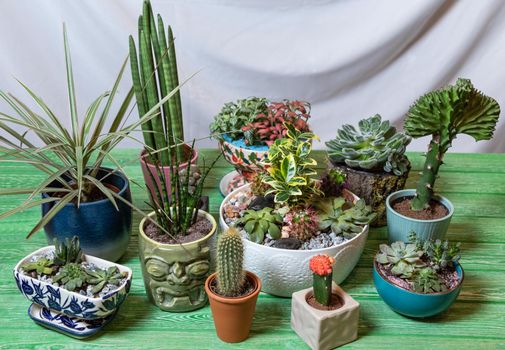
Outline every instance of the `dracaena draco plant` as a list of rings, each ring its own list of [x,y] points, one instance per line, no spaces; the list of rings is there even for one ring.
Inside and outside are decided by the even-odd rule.
[[[149,150],[149,159],[152,163],[156,162],[164,166],[175,163],[174,156],[180,164],[190,159],[185,159],[186,155],[183,148],[184,140],[183,119],[180,94],[177,90],[172,98],[166,99],[179,84],[174,38],[171,26],[169,24],[166,34],[164,24],[161,16],[154,17],[150,2],[146,0],[143,4],[143,12],[138,21],[138,41],[136,46],[134,38],[131,34],[129,38],[130,61],[133,84],[139,115],[142,116],[152,109],[156,109],[156,116],[150,120],[141,124],[143,132],[145,150]],[[159,103],[165,98],[165,102]]]
[[[271,145],[268,153],[268,157],[265,163],[267,167],[267,173],[263,174],[263,181],[271,187],[266,191],[266,195],[273,194],[275,202],[282,206],[294,207],[300,204],[309,203],[313,197],[322,195],[316,180],[313,176],[317,175],[316,168],[317,164],[316,160],[310,157],[312,146],[312,140],[319,139],[314,133],[301,131],[289,124],[285,124],[287,132],[284,138],[278,139]]]
[[[149,154],[150,158],[154,161],[155,170],[148,172],[153,184],[156,184],[155,177],[160,178],[160,185],[153,186],[155,190],[153,195],[148,191],[151,197],[151,202],[147,203],[155,212],[155,222],[151,219],[162,232],[173,238],[187,234],[190,227],[196,222],[205,180],[217,161],[221,157],[221,152],[207,168],[205,165],[205,159],[200,177],[191,184],[190,180],[191,178],[190,174],[182,173],[179,168],[179,157],[174,157],[174,163],[168,165],[170,170],[168,178],[162,166],[161,161]],[[195,141],[193,140],[190,151],[192,157]],[[169,188],[167,184],[171,184]]]
[[[496,100],[483,94],[473,86],[470,80],[459,78],[455,85],[449,85],[439,90],[430,92],[419,98],[409,110],[405,124],[405,128],[410,135],[415,138],[432,135],[421,176],[418,182],[415,196],[411,202],[412,209],[417,211],[428,208],[434,194],[434,188],[436,179],[445,154],[458,134],[465,134],[471,136],[477,141],[491,139],[497,123],[500,112],[500,107]]]
[[[340,129],[338,129],[336,138],[325,143],[328,147],[328,154],[331,161],[338,164],[342,163],[352,168],[363,169],[369,171],[382,171],[400,176],[408,170],[409,166],[409,162],[407,158],[404,154],[406,147],[411,142],[411,137],[401,132],[397,132],[395,127],[391,125],[389,121],[383,121],[379,113],[369,118],[360,120],[356,129],[353,125],[346,124]]]
[[[0,163],[21,163],[33,166],[48,176],[37,186],[30,188],[0,189],[0,195],[10,195],[29,194],[28,198],[21,204],[13,209],[0,214],[0,220],[27,209],[46,203],[55,202],[53,206],[29,232],[29,237],[44,226],[67,204],[74,203],[78,206],[82,203],[90,200],[90,194],[94,191],[98,191],[118,209],[117,201],[121,201],[129,205],[135,210],[143,214],[141,211],[104,184],[107,177],[115,171],[122,170],[121,166],[109,152],[125,138],[133,138],[130,133],[139,129],[140,125],[155,118],[161,105],[170,99],[179,90],[179,86],[175,88],[137,121],[127,125],[128,108],[133,97],[133,89],[129,90],[117,111],[111,117],[113,104],[116,97],[127,61],[122,66],[111,90],[100,94],[87,109],[83,117],[79,118],[74,85],[73,71],[66,29],[64,24],[63,31],[69,103],[70,131],[63,125],[61,120],[39,96],[24,84],[19,82],[44,114],[30,108],[18,98],[1,90],[0,96],[13,110],[15,114],[0,113]],[[100,167],[105,160],[112,162],[117,167],[106,175],[98,176]],[[43,146],[37,146],[29,140],[28,134],[34,133]],[[111,121],[110,126],[105,128],[107,121]],[[26,131],[17,131],[20,127]],[[44,193],[43,199],[38,197]]]

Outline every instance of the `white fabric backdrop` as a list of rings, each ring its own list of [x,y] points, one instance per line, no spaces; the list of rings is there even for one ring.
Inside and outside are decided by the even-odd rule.
[[[159,1],[152,0],[154,11],[161,13],[166,23],[171,23],[175,32],[180,76],[186,77],[203,68],[182,90],[186,139],[208,135],[208,124],[224,102],[254,95],[278,99],[304,99],[312,103],[312,125],[323,141],[330,139],[342,123],[354,123],[364,117],[379,113],[401,127],[402,119],[410,104],[424,92],[455,81],[458,76],[469,78],[485,93],[496,98],[505,110],[505,1],[495,0],[472,1],[404,0],[375,1],[371,0],[191,0]],[[67,118],[67,108],[61,23],[67,22],[78,91],[78,103],[82,112],[93,99],[111,86],[127,51],[127,35],[137,32],[136,23],[142,7],[142,0],[0,0],[0,89],[25,97],[13,77],[17,77],[39,93],[62,117]],[[460,136],[451,151],[505,152],[505,116],[502,117],[493,141],[476,143],[470,137]],[[423,139],[412,142],[410,150],[425,150],[428,140]],[[199,147],[215,145],[215,140],[205,140]],[[122,93],[126,93],[130,79],[128,71]],[[139,147],[134,142],[124,142],[122,147]],[[8,110],[5,103],[0,103],[0,111]]]

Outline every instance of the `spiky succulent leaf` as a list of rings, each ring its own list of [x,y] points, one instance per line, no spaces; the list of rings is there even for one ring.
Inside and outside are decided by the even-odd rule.
[[[427,267],[419,270],[412,285],[413,291],[421,293],[435,293],[447,291],[447,288],[443,280],[441,280],[436,271],[431,268]]]

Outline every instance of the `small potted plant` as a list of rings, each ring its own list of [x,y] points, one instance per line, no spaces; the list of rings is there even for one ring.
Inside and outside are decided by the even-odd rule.
[[[459,261],[460,244],[452,245],[447,241],[443,242],[439,240],[431,241],[418,239],[416,235],[411,233],[409,244],[402,241],[393,242],[390,246],[385,244],[380,245],[380,250],[375,257],[374,262],[373,278],[377,291],[383,300],[395,311],[406,316],[423,318],[436,315],[448,309],[459,295],[464,277],[464,273]]]
[[[114,317],[119,307],[124,301],[129,291],[133,272],[127,267],[81,253],[78,237],[75,236],[70,240],[56,242],[55,246],[50,246],[39,249],[21,260],[14,269],[14,276],[18,287],[22,294],[32,302],[29,311],[29,316],[36,322],[69,335],[80,338],[90,336],[99,330]]]
[[[150,206],[154,210],[143,218],[139,226],[139,248],[140,260],[145,287],[149,300],[163,311],[178,312],[190,311],[203,307],[207,302],[207,297],[204,290],[204,284],[210,270],[210,245],[216,231],[216,222],[211,214],[199,209],[205,179],[219,157],[203,171],[199,171],[200,175],[197,179],[190,180],[191,174],[186,171],[181,173],[178,161],[169,166],[170,171],[169,175],[170,179],[166,178],[163,167],[156,158],[152,157],[155,166],[154,170],[149,168],[148,174],[154,182],[154,176],[159,176],[161,187],[154,186],[155,196],[151,198]],[[166,187],[167,182],[171,184],[170,188]]]
[[[0,92],[0,97],[8,103],[16,113],[16,117],[5,114],[0,126],[1,135],[0,142],[0,162],[5,163],[13,162],[28,164],[36,168],[47,176],[35,188],[0,189],[0,195],[15,194],[29,194],[28,198],[18,206],[0,215],[1,219],[35,206],[42,206],[42,217],[28,234],[27,239],[43,227],[49,244],[56,238],[60,240],[77,235],[79,236],[82,248],[85,253],[112,261],[117,261],[126,251],[130,236],[132,217],[130,186],[128,179],[119,166],[115,169],[103,167],[102,163],[106,160],[119,164],[110,153],[115,146],[137,127],[138,123],[122,127],[133,95],[132,91],[128,92],[115,115],[110,114],[122,77],[127,62],[125,61],[111,90],[101,94],[87,109],[83,119],[79,118],[76,102],[70,51],[65,25],[63,29],[66,67],[68,85],[70,128],[65,127],[44,101],[25,85],[20,83],[44,113],[45,117],[40,116],[38,111],[31,110],[26,103],[8,93]],[[37,147],[26,134],[33,134],[38,138],[41,145]],[[111,125],[106,130],[105,125],[109,120]]]
[[[253,176],[264,167],[262,163],[267,157],[268,150],[275,140],[284,137],[287,131],[286,124],[293,126],[301,131],[309,131],[308,120],[310,116],[310,105],[306,102],[285,100],[281,102],[271,102],[264,98],[253,97],[239,100],[235,103],[231,102],[225,104],[210,126],[211,133],[218,141],[225,157],[230,164],[234,165],[238,173],[232,172],[223,178],[222,192],[226,194],[248,182],[252,181]]]
[[[313,287],[293,293],[291,313],[291,327],[312,349],[323,350],[335,348],[355,340],[358,335],[359,311],[359,303],[332,281],[334,259],[326,255],[317,255],[311,258],[309,265],[313,275]]]
[[[236,228],[229,228],[219,236],[216,255],[217,265],[216,272],[208,277],[205,284],[205,290],[209,298],[217,335],[221,340],[231,343],[241,342],[247,338],[251,327],[256,303],[261,287],[261,281],[256,275],[243,269],[243,245],[241,237]]]
[[[474,88],[469,79],[458,79],[455,85],[449,85],[439,90],[433,91],[421,97],[409,110],[405,124],[405,128],[410,135],[415,138],[431,135],[431,139],[421,175],[419,179],[415,190],[411,189],[394,192],[386,200],[388,230],[390,242],[399,241],[408,241],[407,233],[412,231],[416,232],[418,236],[425,240],[443,238],[446,233],[454,211],[452,203],[446,198],[434,193],[436,179],[445,154],[458,134],[466,134],[477,140],[488,140],[492,138],[500,112],[500,108],[497,102]]]
[[[366,241],[369,222],[377,216],[368,205],[343,187],[344,177],[342,173],[334,169],[318,179],[316,170],[317,162],[311,157],[312,141],[318,137],[311,132],[302,132],[288,124],[285,138],[276,140],[270,147],[266,162],[267,170],[259,175],[257,180],[234,191],[225,198],[220,209],[220,226],[224,230],[231,226],[238,227],[244,240],[245,250],[244,264],[246,269],[258,275],[262,281],[262,290],[271,294],[288,297],[294,292],[309,287],[311,274],[308,267],[308,259],[317,254],[327,254],[335,258],[338,269],[333,276],[336,283],[343,281],[351,271],[359,259]]]
[[[405,155],[406,147],[411,142],[411,137],[401,132],[397,132],[395,127],[390,125],[389,121],[383,121],[381,115],[377,114],[369,118],[360,120],[356,129],[353,125],[346,124],[337,130],[336,138],[326,143],[328,149],[327,153],[333,166],[347,175],[346,187],[369,204],[378,215],[376,220],[370,226],[384,226],[386,222],[385,198],[393,192],[403,189],[410,170],[410,163]]]
[[[144,148],[141,152],[140,160],[145,183],[152,197],[156,197],[156,190],[154,184],[161,188],[160,178],[157,173],[156,168],[161,164],[161,169],[167,182],[165,185],[170,189],[170,165],[175,163],[176,157],[181,171],[190,164],[196,164],[198,157],[198,151],[184,142],[184,130],[182,109],[173,32],[169,24],[167,34],[161,16],[154,17],[151,5],[149,0],[145,0],[143,4],[143,12],[138,21],[138,55],[133,35],[129,37],[130,62],[132,78],[139,116],[141,117],[154,112],[154,116],[148,120],[141,123],[144,141]]]

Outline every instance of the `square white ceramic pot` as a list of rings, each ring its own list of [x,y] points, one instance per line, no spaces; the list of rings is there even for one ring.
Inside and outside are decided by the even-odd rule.
[[[359,318],[359,303],[354,300],[350,295],[343,291],[340,287],[333,283],[332,288],[332,293],[337,294],[343,303],[341,307],[335,310],[326,311],[316,309],[309,305],[306,300],[312,292],[312,288],[306,289],[293,293],[292,298],[291,321],[291,328],[314,350],[325,350],[334,348],[353,341],[357,339]]]

